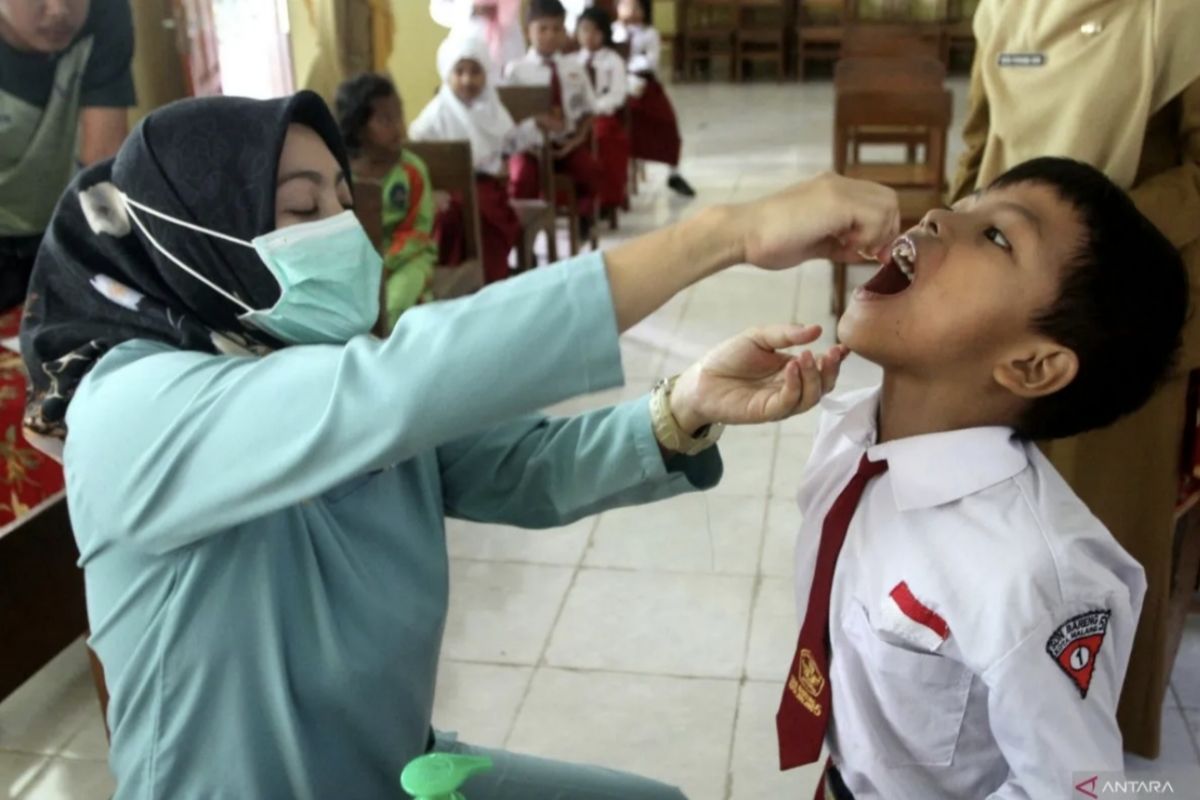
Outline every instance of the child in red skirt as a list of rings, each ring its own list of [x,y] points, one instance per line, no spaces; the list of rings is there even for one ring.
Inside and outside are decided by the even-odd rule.
[[[631,145],[621,117],[627,98],[626,66],[623,58],[612,48],[612,18],[602,9],[595,7],[585,10],[579,17],[576,28],[576,35],[581,48],[575,55],[589,74],[595,95],[594,129],[598,156],[603,168],[599,199],[602,216],[622,206],[626,198],[626,188]]]
[[[680,195],[693,198],[696,192],[678,171],[682,142],[675,112],[663,87],[656,77],[661,50],[661,37],[651,24],[651,4],[645,0],[620,0],[618,7],[619,22],[613,27],[614,40],[618,42],[628,41],[630,46],[629,74],[630,102],[633,120],[632,153],[634,158],[667,164],[671,170],[667,186]]]
[[[470,142],[476,178],[477,197],[480,217],[485,281],[490,283],[509,276],[509,254],[520,236],[520,223],[509,202],[507,156],[537,144],[541,136],[516,125],[494,89],[495,77],[486,40],[479,37],[452,33],[439,48],[437,60],[444,85],[412,124],[409,133],[414,140],[466,140]]]
[[[559,0],[531,0],[528,15],[528,30],[531,46],[525,57],[507,65],[506,79],[509,84],[520,86],[551,86],[555,111],[538,120],[538,124],[552,139],[555,172],[569,174],[574,184],[584,240],[588,238],[588,228],[595,212],[595,201],[602,179],[603,168],[593,155],[589,146],[595,107],[594,93],[585,69],[574,57],[560,53],[567,40],[565,29],[566,11]],[[511,191],[516,198],[537,198],[541,193],[538,160],[534,154],[526,153],[512,160]]]

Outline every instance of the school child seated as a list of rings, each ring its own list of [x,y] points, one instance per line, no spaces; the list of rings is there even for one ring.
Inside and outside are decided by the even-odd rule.
[[[422,160],[403,146],[406,135],[403,108],[400,97],[389,78],[366,72],[346,81],[337,90],[336,111],[342,135],[350,155],[354,182],[380,184],[381,190],[384,244],[384,301],[387,330],[391,330],[402,313],[414,305],[432,300],[431,285],[438,258],[438,244],[434,231],[437,209],[426,166]]]
[[[1019,165],[950,209],[936,210],[896,242],[877,274],[857,291],[837,330],[845,346],[884,368],[881,386],[821,401],[824,409],[799,496],[801,524],[796,555],[796,600],[803,620],[777,718],[782,769],[813,762],[826,742],[831,753],[824,796],[866,798],[1066,798],[1073,792],[1072,772],[1122,771],[1123,753],[1116,711],[1146,585],[1142,568],[1077,498],[1034,443],[1100,428],[1139,408],[1173,368],[1188,304],[1188,280],[1179,254],[1118,187],[1093,167],[1061,158],[1041,158]]]
[[[656,77],[661,51],[661,36],[651,23],[652,3],[647,0],[618,0],[618,21],[613,27],[614,41],[630,43],[630,56],[628,65],[630,101],[632,120],[632,156],[637,159],[665,163],[670,169],[668,187],[682,196],[695,197],[695,191],[678,170],[682,143],[677,117],[663,86]]]
[[[528,13],[528,32],[531,46],[524,58],[507,64],[506,82],[512,85],[551,86],[554,110],[535,119],[537,126],[551,139],[555,172],[568,174],[574,183],[583,238],[588,239],[588,228],[595,211],[595,201],[602,179],[602,166],[592,154],[589,146],[595,108],[595,98],[586,71],[577,60],[560,52],[566,41],[564,24],[565,12],[560,0],[531,0]],[[525,199],[539,197],[540,193],[539,161],[534,153],[524,153],[512,159],[510,189],[514,197]]]
[[[576,36],[581,48],[575,55],[587,72],[595,95],[595,114],[593,123],[598,157],[603,169],[601,182],[598,193],[601,213],[613,212],[625,203],[630,151],[630,142],[622,120],[619,115],[625,107],[627,96],[626,66],[624,60],[612,47],[611,17],[602,9],[593,6],[581,12],[576,27]]]
[[[509,202],[507,157],[541,142],[539,134],[516,125],[498,97],[494,85],[496,76],[489,57],[487,42],[478,36],[452,34],[438,47],[437,62],[444,85],[413,122],[409,132],[413,140],[466,140],[470,142],[476,178],[477,199],[483,240],[481,244],[485,281],[489,283],[504,279],[509,275],[509,255],[520,236],[520,222]]]

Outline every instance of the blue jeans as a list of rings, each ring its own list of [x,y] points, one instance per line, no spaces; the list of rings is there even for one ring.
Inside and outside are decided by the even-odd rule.
[[[685,795],[677,788],[649,779],[596,766],[556,761],[470,745],[458,741],[455,734],[436,731],[433,751],[444,753],[490,757],[494,768],[469,779],[463,786],[462,791],[467,800],[686,800]]]

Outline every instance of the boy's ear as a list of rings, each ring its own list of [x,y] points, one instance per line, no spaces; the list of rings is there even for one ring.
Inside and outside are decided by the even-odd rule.
[[[993,376],[995,381],[1018,397],[1030,400],[1049,395],[1061,390],[1071,383],[1077,375],[1079,367],[1078,357],[1074,351],[1050,340],[1039,340],[1029,347],[1011,354],[994,367]]]

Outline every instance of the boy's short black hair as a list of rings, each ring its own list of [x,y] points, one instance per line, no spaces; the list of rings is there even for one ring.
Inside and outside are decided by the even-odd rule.
[[[345,144],[351,155],[357,155],[362,147],[362,132],[371,118],[373,101],[399,95],[393,83],[388,77],[375,73],[362,73],[345,81],[338,87],[335,104],[337,121]]]
[[[1029,439],[1058,439],[1108,425],[1142,406],[1172,371],[1181,343],[1181,332],[1188,313],[1188,275],[1177,248],[1136,208],[1128,194],[1092,166],[1066,158],[1042,157],[1019,164],[993,181],[988,190],[1024,183],[1042,184],[1051,188],[1076,211],[1085,235],[1064,270],[1057,299],[1033,318],[1034,329],[1074,351],[1080,364],[1075,379],[1062,390],[1032,402],[1015,426],[1019,436]]]
[[[596,6],[592,6],[583,11],[579,16],[577,24],[586,20],[595,25],[601,33],[604,46],[610,46],[613,44],[612,31],[612,20],[609,14],[603,9]]]
[[[565,20],[567,14],[565,8],[559,0],[531,0],[527,15],[527,23],[531,23],[537,20],[545,18],[557,18]]]

